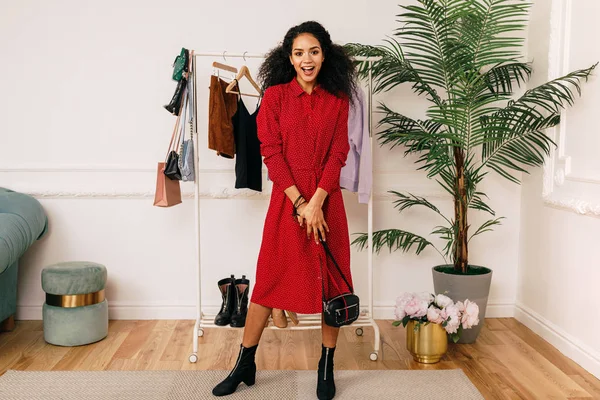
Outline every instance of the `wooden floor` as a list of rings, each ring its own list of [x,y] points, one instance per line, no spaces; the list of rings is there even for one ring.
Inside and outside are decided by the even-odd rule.
[[[383,342],[383,358],[375,362],[368,360],[373,344],[373,330],[366,328],[363,336],[357,337],[352,327],[341,330],[335,357],[335,369],[462,369],[486,399],[600,399],[600,381],[563,355],[553,347],[513,318],[502,319],[487,319],[477,342],[471,345],[450,345],[448,353],[439,364],[425,365],[414,362],[406,350],[404,329],[391,326],[391,321],[378,320]],[[217,369],[230,370],[235,362],[242,333],[242,329],[206,329],[204,337],[200,338],[199,361],[195,364],[188,363],[188,357],[191,351],[191,337],[194,321],[154,320],[150,321],[110,321],[108,338],[95,344],[70,348],[49,345],[44,342],[41,321],[18,321],[14,332],[0,333],[0,376],[8,369],[19,370],[148,370],[161,369],[172,370]],[[257,356],[258,369],[278,369],[315,370],[320,354],[320,330],[291,331],[287,330],[266,330],[262,338]]]

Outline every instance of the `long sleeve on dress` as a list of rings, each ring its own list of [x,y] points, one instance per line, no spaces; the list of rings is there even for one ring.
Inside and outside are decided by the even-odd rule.
[[[346,161],[350,149],[348,135],[348,122],[349,104],[348,99],[345,99],[338,115],[336,125],[328,158],[325,165],[322,176],[317,186],[329,193],[339,187],[340,172]]]
[[[257,117],[257,133],[260,143],[261,155],[264,156],[264,162],[267,167],[270,179],[283,190],[287,189],[295,184],[289,167],[283,155],[283,142],[279,122],[280,108],[280,91],[278,87],[269,87],[265,91]]]

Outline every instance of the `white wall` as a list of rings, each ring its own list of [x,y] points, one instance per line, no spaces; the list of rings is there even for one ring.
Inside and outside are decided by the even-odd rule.
[[[0,14],[0,112],[0,185],[39,197],[50,218],[50,233],[28,252],[21,263],[18,318],[41,318],[40,306],[45,298],[40,286],[40,271],[47,264],[66,260],[87,259],[106,264],[109,272],[108,296],[112,318],[193,318],[195,314],[194,217],[191,183],[183,184],[186,195],[183,204],[167,210],[152,207],[156,162],[162,160],[175,119],[161,107],[169,101],[176,83],[170,80],[171,62],[182,46],[200,51],[264,52],[279,43],[288,28],[307,19],[321,20],[337,43],[354,42],[377,44],[396,27],[397,2],[339,1],[306,1],[299,3],[275,1],[231,1],[227,3],[183,0],[171,5],[160,1],[108,1],[91,3],[69,0],[48,2],[27,0],[3,5]],[[209,312],[220,304],[215,281],[232,273],[249,275],[252,282],[270,186],[259,196],[248,196],[246,192],[233,189],[233,162],[219,158],[206,148],[206,138],[201,129],[201,240],[203,275],[203,300]],[[485,185],[493,208],[508,219],[501,228],[472,242],[471,262],[495,269],[488,315],[511,316],[516,295],[521,188],[494,177]],[[401,227],[425,234],[440,222],[417,210],[399,218],[385,192],[392,189],[434,196],[433,201],[450,212],[450,199],[415,171],[411,160],[403,160],[401,150],[375,147],[375,229]],[[391,318],[395,298],[403,290],[432,290],[431,267],[442,261],[432,250],[419,257],[384,251],[375,257],[374,300],[376,318]],[[374,99],[391,101],[408,115],[421,115],[424,103],[405,90]],[[206,127],[207,85],[212,59],[199,59],[199,127]],[[357,204],[354,194],[345,195],[351,233],[366,231],[367,206]],[[367,305],[366,253],[354,250],[352,265],[358,293]],[[257,61],[247,62],[255,74]],[[239,66],[240,60],[227,60]]]
[[[597,285],[600,280],[600,249],[597,244],[600,233],[600,169],[597,156],[598,146],[597,111],[600,104],[600,81],[595,75],[583,88],[583,97],[577,99],[575,106],[566,113],[563,126],[551,132],[559,145],[544,171],[539,171],[524,179],[522,208],[520,261],[516,317],[591,372],[600,378],[600,347],[598,340],[600,298]],[[556,77],[563,65],[567,71],[588,67],[600,60],[600,29],[595,19],[600,11],[600,4],[594,0],[577,0],[570,14],[565,7],[567,1],[559,0],[554,2],[555,11],[552,15],[552,1],[537,1],[533,10],[529,41],[529,59],[534,61],[535,72],[530,87],[536,86]],[[560,31],[561,21],[565,22],[566,32]]]

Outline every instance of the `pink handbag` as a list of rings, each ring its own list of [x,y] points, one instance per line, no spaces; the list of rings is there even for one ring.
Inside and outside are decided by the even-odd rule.
[[[182,203],[180,185],[180,181],[170,179],[165,175],[166,161],[162,162],[159,162],[157,168],[157,176],[154,202],[153,206],[164,207],[170,207]],[[167,157],[171,151],[177,148],[177,142],[174,146],[175,137],[179,131],[178,127],[180,122],[181,112],[177,118],[174,130],[171,139],[167,153]]]
[[[180,181],[168,179],[164,173],[165,167],[165,162],[159,162],[157,169],[157,177],[154,206],[163,207],[170,207],[182,203],[180,187]]]

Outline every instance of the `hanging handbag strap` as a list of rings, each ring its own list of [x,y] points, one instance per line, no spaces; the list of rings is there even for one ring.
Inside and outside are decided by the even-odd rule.
[[[183,170],[183,162],[186,124],[188,112],[188,99],[189,87],[186,88],[187,94],[184,90],[183,96],[182,105],[181,109],[182,115],[179,127],[180,131],[179,136],[179,141],[177,147],[179,156],[178,161],[178,167]],[[188,84],[189,86],[189,79]]]
[[[184,89],[182,104],[180,112],[182,114],[181,116],[181,120],[179,124],[180,133],[179,136],[179,146],[182,146],[185,139],[185,125],[187,120],[188,108],[187,110],[188,104],[188,88]]]
[[[182,112],[183,107],[181,107],[176,122],[171,139],[165,158],[165,164],[172,149],[176,149],[177,147],[177,143],[179,143],[180,135],[177,135],[179,131],[179,126],[181,118]],[[185,90],[186,90],[184,87],[184,93],[181,95],[185,96],[186,95]],[[174,141],[175,141],[175,146],[176,147],[173,147]],[[177,140],[176,142],[175,139],[176,137],[177,136]]]
[[[194,52],[195,51],[191,51],[189,60],[188,65],[188,71],[185,76],[187,81],[186,87],[183,94],[182,103],[180,112],[182,112],[183,116],[180,122],[180,129],[179,142],[178,146],[180,153],[180,155],[183,156],[183,151],[184,147],[186,124],[189,123],[191,128],[192,110],[192,103],[191,82],[190,80],[193,75],[192,72],[192,62],[191,62]],[[182,158],[180,157],[179,161],[180,165],[180,168],[182,168],[183,162]],[[190,137],[192,137],[192,129],[190,129]]]
[[[192,124],[195,119],[194,101],[193,100],[194,96],[195,72],[193,68],[194,63],[193,63],[195,52],[194,50],[191,50],[188,71],[189,69],[188,76],[188,103],[189,107],[188,112],[189,113],[188,122],[190,123],[190,127],[192,128]],[[193,138],[193,129],[190,129],[190,137]]]
[[[321,239],[320,236],[320,232],[319,235],[319,239],[325,250],[327,254],[331,259],[342,277],[347,286],[350,290],[351,293],[355,293],[351,285],[349,284],[341,270],[334,258],[326,242]],[[321,267],[321,271],[322,293],[323,302],[326,302],[325,294],[323,269],[322,267],[322,263],[320,263]]]

